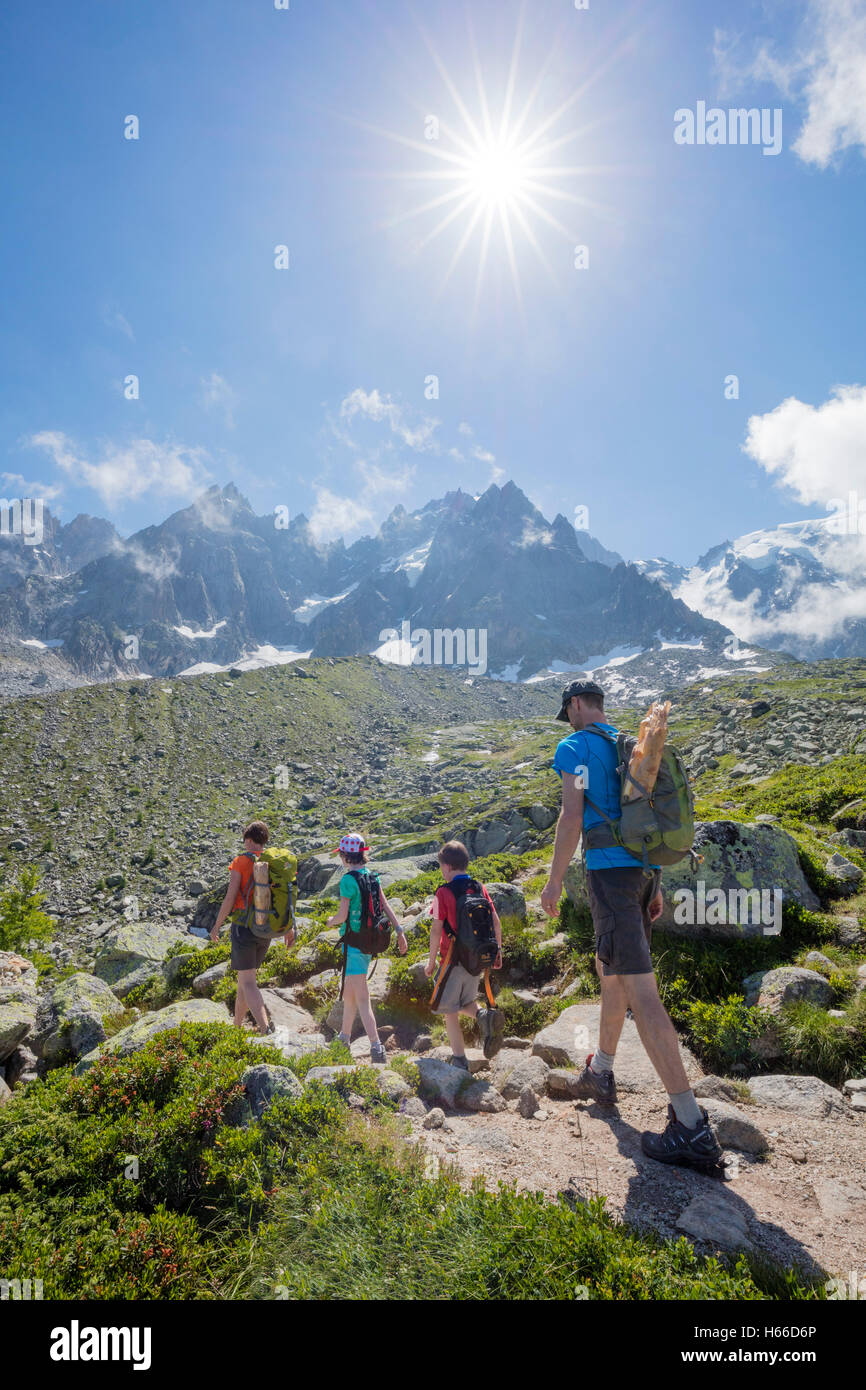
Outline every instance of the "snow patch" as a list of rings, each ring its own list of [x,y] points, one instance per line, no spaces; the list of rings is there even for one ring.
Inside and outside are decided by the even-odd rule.
[[[349,596],[358,586],[357,582],[342,593],[329,597],[314,594],[303,601],[299,607],[295,609],[293,615],[296,620],[304,625],[308,624],[321,612],[327,607],[339,603]]]
[[[206,662],[198,662],[178,673],[184,676],[211,674],[227,671],[231,668],[247,671],[278,665],[287,664],[310,657],[312,649],[302,652],[287,648],[278,648],[264,643],[240,659],[225,665]]]
[[[220,629],[227,625],[227,620],[220,620],[209,630],[196,630],[186,625],[175,625],[174,630],[184,637],[197,640],[202,639],[212,639]]]

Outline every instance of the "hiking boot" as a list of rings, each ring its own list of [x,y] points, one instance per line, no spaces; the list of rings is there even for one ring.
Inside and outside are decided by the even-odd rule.
[[[341,1033],[338,1035],[336,1040],[343,1044],[346,1048],[350,1048],[351,1042],[351,1038]]]
[[[499,1008],[479,1008],[477,1015],[477,1021],[484,1057],[490,1061],[501,1049],[504,1037],[505,1027],[505,1021],[502,1012]]]
[[[459,1056],[453,1053],[450,1062],[451,1065],[459,1069],[469,1072],[470,1070],[468,1059],[464,1056]]]
[[[371,1044],[371,1062],[374,1064],[385,1064],[387,1060],[386,1051],[384,1045],[380,1042]]]
[[[702,1120],[696,1128],[690,1129],[677,1120],[673,1106],[668,1104],[668,1124],[661,1134],[644,1132],[641,1137],[641,1146],[644,1154],[661,1162],[691,1167],[707,1173],[723,1173],[722,1151],[710,1124],[706,1110],[701,1109]]]
[[[570,1094],[577,1099],[587,1099],[599,1102],[612,1104],[616,1103],[617,1096],[614,1072],[594,1072],[590,1065],[593,1054],[589,1054],[586,1059],[586,1064]]]

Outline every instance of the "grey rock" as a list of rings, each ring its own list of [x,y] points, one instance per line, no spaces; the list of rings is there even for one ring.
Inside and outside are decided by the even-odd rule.
[[[426,1114],[423,1124],[423,1128],[430,1130],[435,1129],[441,1129],[445,1122],[445,1115],[441,1107],[436,1106],[430,1109]]]
[[[866,847],[866,830],[859,830],[848,828],[833,834],[829,838],[829,842],[862,849]]]
[[[561,1099],[576,1097],[578,1080],[581,1074],[581,1070],[556,1067],[550,1069],[547,1079],[547,1092],[549,1096]]]
[[[418,1096],[410,1095],[403,1100],[400,1106],[400,1112],[413,1118],[419,1118],[423,1119],[427,1114],[427,1109]]]
[[[194,978],[191,985],[192,991],[198,997],[211,997],[217,985],[230,970],[230,961],[223,961],[216,964]]]
[[[833,990],[824,976],[803,967],[787,966],[755,973],[744,980],[746,1004],[755,1005],[773,1014],[779,1013],[785,1005],[804,999],[820,1007],[827,1007],[832,1000]]]
[[[279,1026],[274,1033],[264,1035],[254,1034],[248,1039],[252,1044],[280,1055],[285,1060],[291,1060],[322,1050],[327,1044],[324,1035],[320,1033],[295,1033]]]
[[[183,1023],[219,1022],[229,1026],[229,1015],[224,1007],[209,1000],[180,1000],[159,1011],[146,1013],[81,1059],[76,1070],[81,1075],[101,1057],[110,1054],[129,1055],[139,1050],[148,1042],[162,1032],[178,1027]]]
[[[723,1189],[714,1187],[694,1198],[685,1208],[676,1222],[677,1229],[713,1246],[728,1249],[748,1248],[751,1244],[746,1219],[741,1209]]]
[[[720,887],[734,907],[732,914],[737,920],[718,924],[677,922],[675,916],[677,890],[686,889],[695,893],[696,875],[688,859],[664,869],[664,908],[657,924],[659,928],[673,934],[696,938],[726,939],[762,935],[764,928],[760,921],[745,920],[762,914],[746,911],[747,901],[743,894],[768,892],[771,905],[774,890],[782,891],[782,901],[794,901],[807,908],[817,910],[821,905],[804,877],[795,841],[778,825],[720,821],[697,822],[694,849],[703,856],[699,876],[707,894]],[[565,891],[575,905],[586,906],[587,902],[583,870],[579,860],[573,860],[566,874]],[[752,899],[753,907],[759,907],[758,900]],[[740,895],[736,900],[729,897],[733,893]]]
[[[506,1100],[517,1099],[525,1086],[530,1084],[539,1096],[547,1094],[547,1080],[550,1069],[548,1065],[540,1056],[516,1052],[510,1049],[502,1049],[493,1061],[491,1071],[493,1084]]]
[[[293,1101],[303,1095],[303,1085],[297,1076],[288,1068],[267,1063],[259,1063],[245,1069],[241,1077],[241,1082],[245,1088],[245,1095],[233,1108],[227,1119],[230,1124],[245,1127],[260,1118],[275,1099],[285,1097]]]
[[[311,1034],[318,1032],[318,1025],[313,1015],[298,1005],[287,1001],[273,989],[262,988],[261,993],[271,1021],[277,1029],[281,1029],[290,1034]]]
[[[866,1186],[849,1179],[814,1179],[813,1188],[822,1214],[829,1219],[840,1220],[858,1224],[861,1228],[866,1220]]]
[[[458,1093],[457,1104],[463,1109],[471,1111],[486,1113],[495,1113],[507,1109],[507,1102],[497,1089],[488,1080],[478,1079],[471,1082]]]
[[[758,1104],[770,1106],[817,1118],[833,1118],[848,1114],[848,1108],[841,1093],[817,1077],[777,1074],[752,1077],[748,1083],[751,1095]]]
[[[509,883],[489,883],[485,886],[497,912],[500,917],[515,917],[521,919],[526,919],[526,903],[524,894],[517,885]]]
[[[0,952],[0,1063],[5,1062],[20,1044],[28,1038],[36,1026],[37,1014],[37,999],[36,988],[38,973],[32,962],[14,952]]]
[[[161,966],[169,950],[179,939],[175,929],[153,923],[139,922],[125,922],[110,932],[102,942],[94,963],[93,973],[109,984],[114,985],[141,968],[155,966],[160,973]]]
[[[47,1061],[57,1061],[69,1057],[81,1057],[95,1048],[106,1039],[104,1019],[123,1013],[123,1007],[107,984],[96,976],[80,972],[61,980],[40,1004],[34,1042],[35,1047]]]
[[[532,1118],[540,1108],[537,1095],[531,1086],[527,1084],[521,1090],[518,1101],[518,1111],[521,1116],[525,1118]]]
[[[724,1148],[731,1148],[754,1154],[765,1152],[770,1147],[768,1139],[758,1125],[728,1102],[710,1097],[705,1097],[702,1102],[719,1141]]]
[[[549,828],[557,818],[557,812],[552,809],[537,803],[529,809],[529,816],[532,823],[538,830],[545,830]]]
[[[839,890],[846,896],[858,892],[864,877],[864,873],[862,869],[837,851],[825,862],[825,869],[829,876],[834,879]]]
[[[441,1105],[456,1108],[458,1093],[471,1082],[467,1073],[438,1058],[421,1056],[415,1062],[419,1075],[419,1087],[422,1097]]]
[[[732,1082],[714,1075],[708,1075],[696,1083],[693,1089],[696,1097],[702,1099],[714,1099],[736,1103],[739,1099],[738,1091]]]
[[[835,936],[840,945],[850,948],[855,948],[866,944],[866,932],[860,926],[857,918],[853,916],[841,916],[836,920]]]

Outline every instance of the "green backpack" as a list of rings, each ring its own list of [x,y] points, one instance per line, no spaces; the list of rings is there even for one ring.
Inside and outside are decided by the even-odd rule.
[[[617,770],[620,780],[621,819],[613,820],[584,793],[586,802],[607,824],[592,826],[584,832],[585,848],[621,847],[641,862],[646,871],[650,864],[671,865],[691,855],[693,868],[700,860],[693,847],[695,829],[693,796],[687,772],[680,753],[671,745],[665,744],[655,785],[650,796],[628,773],[630,758],[637,741],[635,736],[619,733],[615,737],[598,727],[589,725],[581,732],[597,734],[616,746],[618,758]],[[642,793],[637,798],[625,800],[624,795],[628,781]]]
[[[247,927],[256,937],[267,940],[284,933],[294,927],[297,892],[297,858],[289,849],[265,848],[259,856],[247,854],[254,861],[267,863],[271,902],[267,920],[264,925],[257,925],[255,920],[254,881],[251,875],[243,905],[231,914],[231,920]]]

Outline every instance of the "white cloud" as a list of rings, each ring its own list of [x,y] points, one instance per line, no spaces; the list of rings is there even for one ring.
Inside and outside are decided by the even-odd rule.
[[[317,541],[360,532],[374,520],[372,511],[359,499],[348,495],[339,495],[323,487],[316,487],[316,501],[309,520],[310,531]]]
[[[202,396],[202,402],[206,410],[217,410],[222,412],[225,423],[228,428],[234,428],[234,408],[237,402],[237,394],[224,377],[216,372],[212,372],[209,377],[201,378]]]
[[[17,496],[41,500],[50,502],[63,494],[64,489],[62,485],[33,480],[26,480],[23,475],[4,471],[0,476],[6,484],[15,489]]]
[[[822,644],[836,636],[843,636],[846,620],[866,619],[866,548],[859,537],[851,537],[848,541],[845,565],[849,576],[836,582],[818,582],[804,585],[790,609],[775,606],[765,615],[757,611],[762,598],[757,588],[744,599],[733,598],[719,573],[702,574],[694,570],[675,591],[675,596],[700,613],[725,625],[743,641],[777,647],[780,643],[801,644],[805,652],[816,640]],[[779,592],[791,592],[803,582],[799,565],[791,564],[780,568]],[[841,546],[834,559],[841,561]]]
[[[135,341],[134,333],[131,326],[126,318],[118,309],[112,307],[108,307],[104,310],[103,317],[103,321],[107,327],[118,329],[128,338],[132,341]]]
[[[202,449],[169,443],[161,444],[145,439],[135,439],[124,445],[108,443],[101,446],[100,457],[86,457],[64,433],[56,431],[43,431],[29,437],[28,443],[47,452],[58,467],[76,482],[90,487],[109,505],[136,500],[151,491],[163,496],[193,496],[211,480],[203,460],[208,456]]]
[[[425,451],[434,447],[434,437],[439,421],[426,416],[421,423],[413,428],[404,422],[404,409],[386,395],[381,395],[377,389],[367,393],[361,388],[356,388],[341,403],[340,416],[345,419],[352,419],[359,415],[376,422],[386,422],[393,433],[407,446],[418,451]]]
[[[779,485],[791,489],[799,501],[805,504],[820,503],[824,505],[853,491],[866,499],[866,387],[854,385],[835,387],[830,399],[817,408],[790,397],[767,414],[752,416],[748,422],[747,438],[743,448]]]
[[[525,524],[520,543],[521,549],[537,544],[548,546],[553,543],[553,532],[547,528],[542,528],[528,519]]]
[[[458,433],[467,437],[472,437],[474,433],[472,426],[466,422],[461,422],[458,426]]]
[[[716,69],[725,87],[741,87],[748,81],[767,81],[776,87],[786,98],[799,101],[805,108],[804,123],[792,148],[803,161],[824,168],[846,149],[857,148],[866,155],[866,0],[809,0],[805,16],[789,52],[782,52],[763,41],[749,57],[739,57],[742,37],[716,30],[714,49]]]
[[[415,466],[404,465],[390,472],[374,462],[362,461],[358,466],[366,492],[373,495],[398,493],[405,494],[408,490],[416,472]]]
[[[174,558],[163,551],[149,553],[137,542],[125,542],[116,544],[115,548],[129,556],[139,572],[159,582],[163,581],[178,573],[178,567]]]

